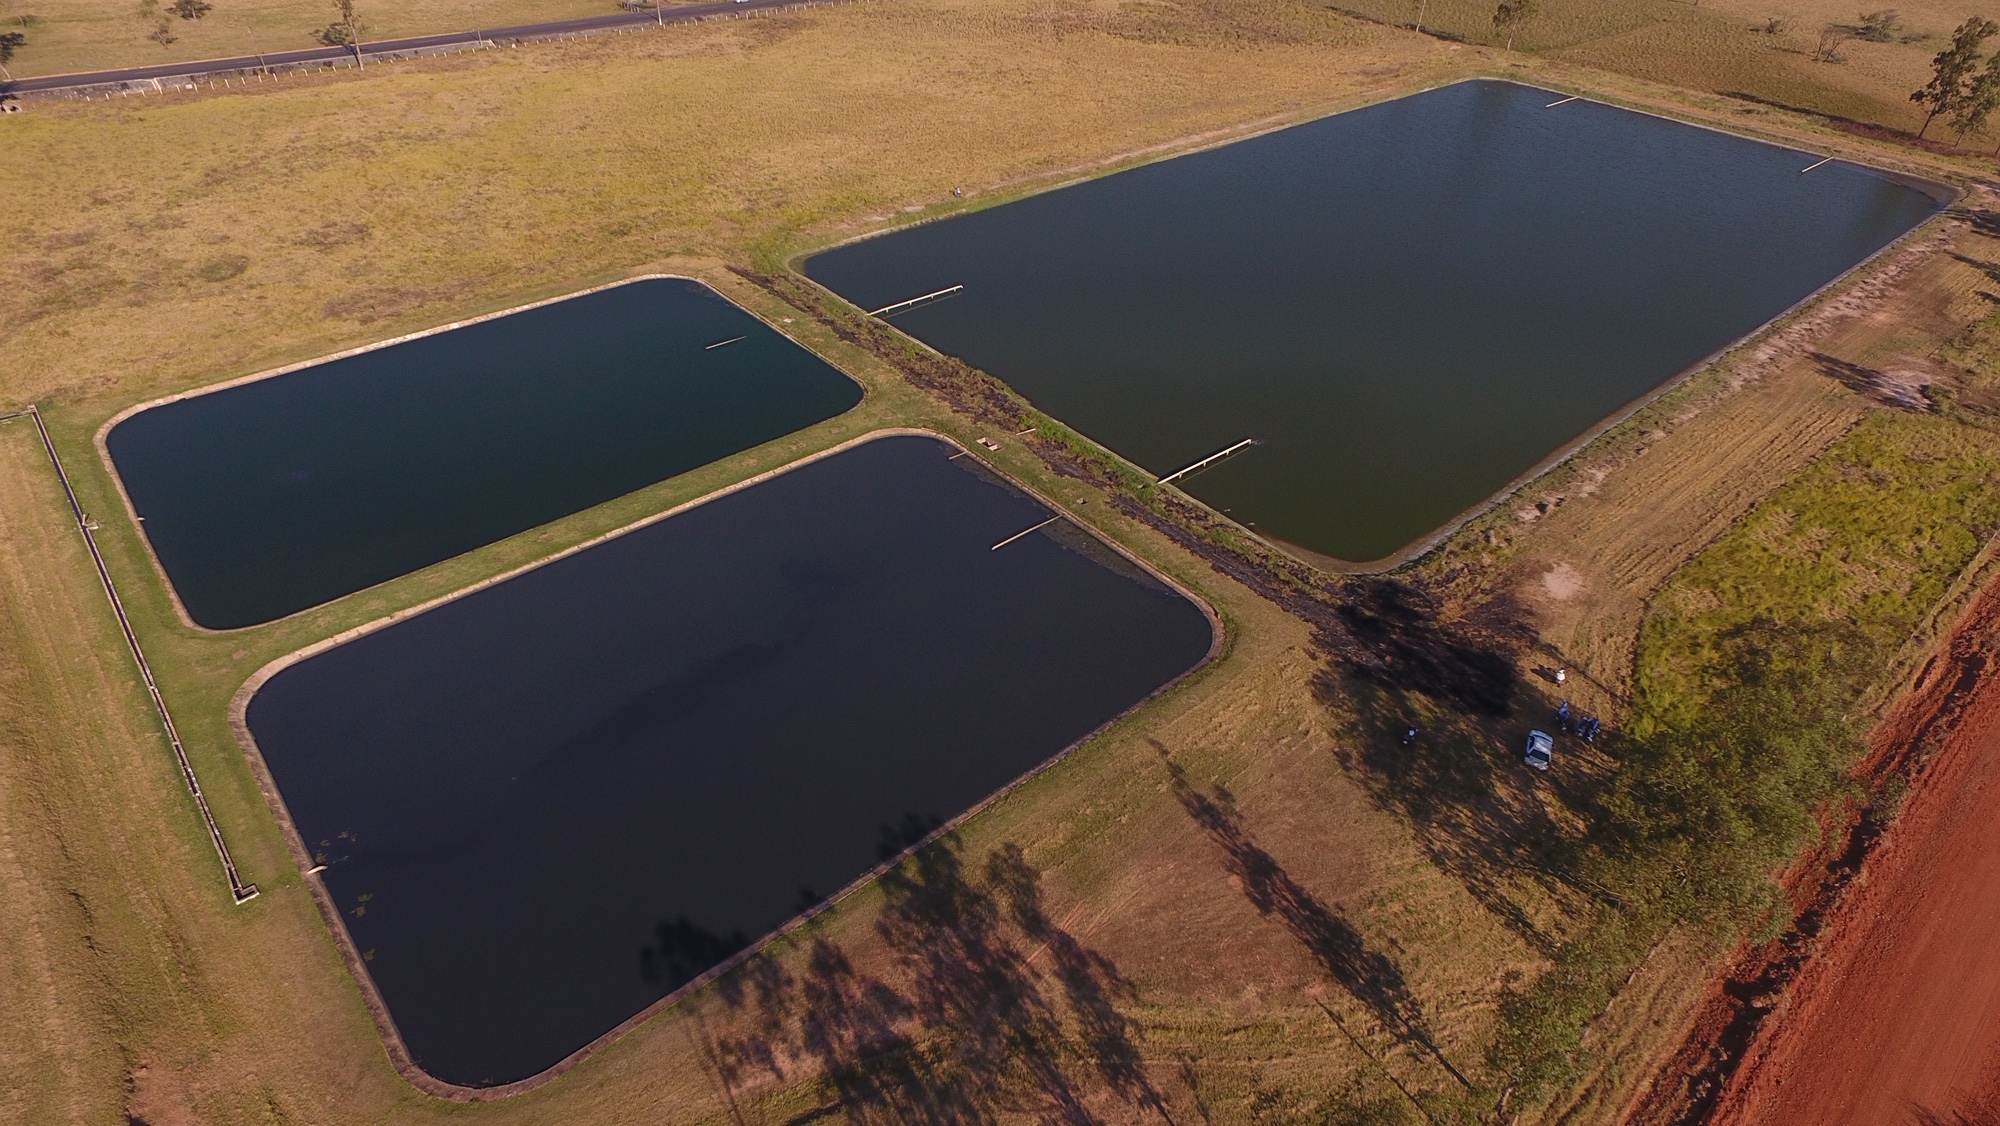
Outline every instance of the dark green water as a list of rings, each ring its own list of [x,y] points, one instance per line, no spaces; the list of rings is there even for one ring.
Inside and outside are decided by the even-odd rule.
[[[1624,406],[1781,312],[1928,217],[1940,204],[1922,192],[1844,163],[1799,174],[1816,156],[1584,101],[1544,108],[1561,96],[1518,84],[1475,80],[824,252],[804,264],[809,276],[869,309],[958,284],[964,294],[892,317],[900,328],[1007,381],[1040,407],[1152,471],[1163,475],[1248,437],[1258,445],[1183,482],[1188,491],[1266,534],[1342,560],[1371,561],[1394,553],[1451,520]]]
[[[321,875],[417,1063],[433,1075],[470,1086],[503,1083],[536,1074],[869,869],[930,827],[952,818],[1202,661],[1213,639],[1198,607],[1063,522],[992,549],[1052,513],[933,438],[887,437],[817,461],[367,635],[278,672],[251,700],[246,718],[297,827],[327,868]]]
[[[210,629],[254,625],[329,601],[600,503],[840,414],[863,397],[856,383],[705,286],[678,278],[639,281],[139,412],[111,430],[106,444],[147,536],[191,618]]]

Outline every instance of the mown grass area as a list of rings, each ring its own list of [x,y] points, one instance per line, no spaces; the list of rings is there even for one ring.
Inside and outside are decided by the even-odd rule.
[[[1908,637],[1951,580],[2000,529],[2000,455],[1987,432],[1936,416],[1872,414],[1827,455],[1757,509],[1743,526],[1684,568],[1662,592],[1641,636],[1640,714],[1633,735],[1687,727],[1736,678],[1715,675],[1729,664],[1729,639],[1758,623],[1853,626],[1871,649],[1887,651]]]
[[[1677,573],[1656,598],[1638,639],[1638,675],[1629,720],[1607,744],[1603,771],[1565,794],[1580,821],[1572,832],[1547,834],[1538,844],[1545,869],[1593,896],[1586,923],[1554,951],[1554,970],[1503,1004],[1504,1029],[1489,1057],[1526,1099],[1547,1092],[1579,1072],[1581,1034],[1645,954],[1673,927],[1690,926],[1719,944],[1750,934],[1767,938],[1790,919],[1773,878],[1813,838],[1822,806],[1858,791],[1846,772],[1858,758],[1867,717],[1857,705],[1888,670],[1890,658],[2000,528],[2000,436],[1935,415],[1876,412]]]

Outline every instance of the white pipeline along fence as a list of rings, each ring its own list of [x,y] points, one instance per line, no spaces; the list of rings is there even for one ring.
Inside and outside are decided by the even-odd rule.
[[[242,881],[201,788],[177,730],[129,620],[92,533],[92,525],[81,507],[38,408],[32,407],[0,417],[0,422],[21,417],[31,418],[69,504],[75,523],[86,545],[112,609],[172,749],[184,781],[192,795],[225,872],[234,901],[240,905],[259,895],[256,885]]]

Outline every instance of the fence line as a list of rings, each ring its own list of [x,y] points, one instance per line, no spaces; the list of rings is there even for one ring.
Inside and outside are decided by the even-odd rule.
[[[175,755],[184,780],[195,801],[226,874],[235,903],[241,905],[260,894],[257,886],[241,879],[223,837],[210,809],[180,737],[116,590],[113,581],[92,533],[92,527],[81,507],[38,408],[30,406],[24,410],[0,417],[0,421],[23,416],[32,418],[51,464],[64,491],[78,529],[86,544],[107,597]]]

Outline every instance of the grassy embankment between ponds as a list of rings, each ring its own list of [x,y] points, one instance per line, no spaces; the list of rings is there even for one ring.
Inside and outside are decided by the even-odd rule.
[[[997,199],[1158,146],[1190,145],[1507,65],[1499,54],[1356,24],[1312,6],[1214,3],[1176,9],[866,3],[757,21],[422,62],[215,97],[44,108],[8,119],[6,302],[7,401],[44,403],[234,849],[265,896],[231,909],[37,450],[13,433],[5,468],[6,791],[0,920],[14,963],[4,1007],[37,1017],[0,1041],[0,1116],[93,1120],[627,1120],[784,1119],[954,1088],[1028,1115],[1071,1090],[1113,1118],[1158,1102],[1180,1118],[1404,1121],[1474,1117],[1497,1102],[1535,1029],[1526,997],[1547,996],[1559,1056],[1598,979],[1545,977],[1596,941],[1603,903],[1562,885],[1517,913],[1481,874],[1494,858],[1440,852],[1417,810],[1376,785],[1369,741],[1346,725],[1354,694],[1300,619],[1194,556],[1183,525],[1133,507],[1114,463],[1091,485],[1008,439],[993,460],[1211,598],[1231,625],[1233,650],[1210,672],[974,821],[955,845],[853,900],[737,984],[646,1026],[560,1081],[510,1103],[458,1108],[420,1097],[395,1077],[226,728],[224,704],[242,678],[274,655],[490,576],[885,422],[929,425],[964,440],[993,431],[975,416],[991,387],[953,368],[930,390],[966,401],[968,414],[913,389],[894,347],[849,339],[728,270],[771,271],[799,249],[951,206],[952,187]],[[88,444],[97,424],[131,402],[662,267],[702,276],[864,380],[870,398],[845,418],[273,626],[227,635],[196,635],[178,623]],[[1508,772],[1514,732],[1494,723],[1451,764],[1455,781],[1540,801]],[[1522,78],[1595,84],[1633,101],[1678,104],[1672,90],[1536,62]],[[1058,1063],[1040,1073],[982,1034],[995,1027]],[[1008,982],[992,1025],[964,1019],[988,980]],[[1758,126],[1833,141],[1823,126],[1760,109]],[[1586,841],[1588,823],[1554,802],[1550,821]],[[866,1012],[874,1029],[831,1027],[828,1011]],[[1453,584],[1420,567],[1411,578],[1449,593]],[[1070,458],[1102,455],[1057,431]]]
[[[423,1098],[396,1078],[226,728],[225,702],[244,677],[274,655],[472,583],[888,421],[933,426],[964,441],[989,432],[723,269],[827,222],[873,222],[949,199],[952,187],[1012,184],[1280,116],[1307,116],[1448,74],[1446,51],[1305,10],[1299,39],[1192,27],[1180,40],[1051,26],[1028,7],[858,5],[819,13],[409,64],[227,97],[52,108],[10,118],[8,178],[7,399],[43,404],[233,850],[264,895],[241,909],[216,894],[213,857],[163,754],[46,468],[22,428],[8,436],[6,841],[7,1009],[36,1015],[1,1038],[0,1117],[95,1120],[711,1120],[737,1106],[805,1114],[833,1097],[808,1060],[785,1057],[784,1076],[725,1074],[699,1046],[708,1033],[740,1043],[761,1017],[704,1002],[646,1026],[555,1084],[514,1101],[466,1109]],[[998,463],[1209,595],[1230,622],[1234,648],[1214,670],[979,818],[954,846],[971,875],[945,887],[980,913],[1000,902],[983,858],[1019,854],[1037,871],[1048,922],[1029,915],[1019,866],[1003,866],[1010,913],[990,942],[1030,969],[1012,996],[1069,1012],[1102,985],[1097,1039],[1061,1060],[1063,1081],[1125,1098],[1090,1062],[1144,1042],[1146,1082],[1168,1106],[1334,1108],[1452,1084],[1432,1059],[1407,1059],[1294,932],[1229,883],[1245,842],[1276,858],[1292,905],[1397,964],[1399,989],[1430,1007],[1429,1033],[1450,1054],[1475,1057],[1489,1020],[1479,998],[1492,961],[1533,964],[1340,776],[1306,685],[1314,659],[1298,622],[1227,583],[1001,436]],[[703,277],[857,375],[870,397],[842,419],[298,617],[254,630],[211,636],[180,627],[90,443],[101,422],[130,403],[611,279],[664,268]],[[821,940],[838,944],[856,980],[908,991],[907,942],[875,925],[902,892],[885,886],[856,897],[775,959],[794,979],[824,983]],[[952,1072],[998,1097],[1031,1099],[1041,1077],[982,1067],[967,1044]],[[1061,934],[1122,975],[1055,984],[1044,950]],[[1206,798],[1228,781],[1229,816],[1199,823],[1170,782]],[[963,935],[976,920],[926,917],[917,940]],[[1309,996],[1316,991],[1349,1022],[1355,1042]]]

